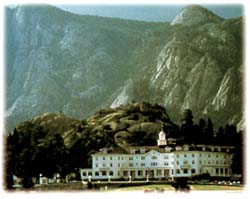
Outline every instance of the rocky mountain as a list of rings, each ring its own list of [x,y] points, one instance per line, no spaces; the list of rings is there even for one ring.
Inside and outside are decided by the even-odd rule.
[[[49,6],[21,6],[12,10],[6,9],[7,41],[6,45],[7,53],[7,62],[6,66],[7,70],[7,109],[6,114],[8,126],[12,127],[21,121],[41,114],[45,112],[57,112],[61,111],[66,114],[76,117],[84,117],[94,112],[101,107],[105,106],[109,106],[109,98],[138,68],[133,60],[138,48],[143,48],[147,35],[151,34],[153,30],[161,25],[156,23],[140,23],[132,21],[91,16],[83,16],[71,14]]]
[[[235,19],[225,20],[199,6],[191,6],[184,8],[172,23],[153,23],[92,16],[83,16],[69,13],[50,6],[20,6],[13,9],[6,9],[6,100],[6,128],[11,131],[18,123],[46,112],[61,112],[72,117],[83,118],[93,114],[96,110],[106,107],[114,107],[134,101],[142,101],[157,102],[165,106],[170,116],[174,121],[178,122],[180,113],[186,108],[192,109],[194,116],[199,117],[203,115],[212,117],[219,124],[230,122],[236,124],[242,121],[242,67],[242,19]]]
[[[224,20],[214,15],[210,12],[200,7],[195,6],[191,6],[182,10],[180,14],[174,20],[171,24],[171,33],[166,38],[163,46],[158,52],[153,64],[145,67],[143,74],[139,76],[134,82],[126,85],[115,102],[119,105],[118,99],[124,99],[128,96],[132,95],[134,99],[147,99],[147,101],[162,103],[166,108],[170,116],[173,120],[178,122],[181,112],[188,108],[192,110],[196,118],[210,116],[215,122],[216,126],[227,123],[239,124],[238,128],[243,128],[242,102],[243,97],[242,84],[243,75],[242,56],[242,19],[238,19]],[[133,85],[128,92],[129,85]],[[200,16],[197,18],[192,16]]]

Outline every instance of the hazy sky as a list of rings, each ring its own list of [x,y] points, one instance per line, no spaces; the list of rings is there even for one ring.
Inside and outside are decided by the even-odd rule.
[[[73,6],[67,5],[55,5],[58,7],[65,10],[76,13],[86,15],[94,15],[111,17],[115,17],[129,19],[141,20],[146,21],[172,21],[177,14],[179,13],[182,8],[187,5],[163,5],[159,6],[155,5],[156,6],[142,5],[133,6],[125,5],[111,5],[107,6],[103,5],[71,5]],[[202,5],[215,13],[220,16],[224,18],[233,18],[238,17],[243,15],[243,6],[239,5]]]

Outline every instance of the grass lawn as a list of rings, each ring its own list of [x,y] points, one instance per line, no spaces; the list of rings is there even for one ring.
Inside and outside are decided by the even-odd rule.
[[[120,187],[118,187],[106,186],[109,188],[105,189],[106,184],[97,189],[92,191],[102,191],[109,191],[114,192],[125,191],[129,191],[127,192],[133,191],[154,192],[162,192],[166,191],[175,192],[175,188],[170,185],[166,184],[154,184],[148,185],[144,185]],[[43,191],[47,192],[48,191],[75,191],[79,192],[84,191],[90,191],[92,190],[89,190],[80,183],[82,182],[74,182],[76,183],[59,184],[55,184],[43,185],[37,186],[32,189],[34,191],[39,191],[37,192]],[[219,185],[213,184],[205,185],[191,184],[193,185],[189,185],[191,189],[191,193],[193,191],[228,191],[239,192],[244,191],[245,187],[242,185],[235,186],[223,185]],[[23,191],[23,189],[19,189],[19,191]]]
[[[211,185],[190,185],[191,191],[212,191],[244,191],[244,186],[237,186]],[[118,188],[111,191],[162,191],[160,190],[169,191],[175,191],[175,189],[170,185],[147,185],[143,186],[139,186],[131,187]]]
[[[150,191],[150,190],[152,191],[156,190],[157,192],[157,190],[161,191],[159,190],[170,191],[174,191],[174,188],[170,185],[141,185],[143,186],[139,186],[127,187],[114,189],[114,191],[143,191],[147,190]]]
[[[210,191],[208,190],[217,191],[221,190],[224,191],[244,191],[244,186],[233,186],[227,185],[229,186],[225,185],[191,185],[190,188],[191,186],[191,190],[201,190]]]

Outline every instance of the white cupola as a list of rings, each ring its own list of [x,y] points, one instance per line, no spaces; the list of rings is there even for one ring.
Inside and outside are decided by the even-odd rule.
[[[166,135],[164,131],[162,130],[164,129],[162,129],[159,134],[158,145],[160,147],[165,147],[167,144]]]

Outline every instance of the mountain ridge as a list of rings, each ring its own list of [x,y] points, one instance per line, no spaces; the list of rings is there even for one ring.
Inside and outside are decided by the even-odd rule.
[[[242,67],[242,55],[241,32],[242,23],[240,19],[217,21],[204,21],[187,26],[180,24],[140,22],[129,20],[90,16],[84,16],[73,14],[49,7],[44,7],[41,12],[39,6],[34,8],[40,12],[34,12],[27,7],[19,15],[19,22],[16,18],[17,9],[6,13],[6,31],[11,32],[7,36],[6,51],[7,56],[6,67],[7,75],[6,86],[7,95],[6,111],[7,129],[12,129],[20,122],[49,111],[62,112],[70,116],[80,118],[86,117],[94,113],[98,109],[111,106],[118,106],[120,102],[127,103],[134,101],[150,101],[163,104],[170,112],[176,114],[170,117],[177,121],[179,114],[184,108],[191,108],[197,118],[205,114],[203,110],[207,110],[207,115],[215,117],[219,114],[218,123],[224,124],[230,120],[234,123],[240,122],[242,117],[242,110],[229,109],[228,106],[238,107],[242,104],[241,94],[241,72],[233,73],[227,72],[229,67]],[[214,79],[213,88],[208,92],[210,78]],[[223,115],[223,111],[220,107],[225,101],[227,113]],[[201,96],[199,102],[195,105],[193,96]],[[202,79],[193,84],[194,76]],[[222,82],[224,86],[220,93],[218,87]],[[233,102],[223,100],[224,97],[228,99],[237,99]],[[230,87],[231,88],[230,97],[225,91]],[[211,98],[205,105],[203,100],[207,98]],[[226,81],[226,74],[233,80]],[[238,73],[239,78],[233,78]],[[225,86],[228,81],[231,86]],[[218,98],[213,97],[217,92]],[[49,24],[48,19],[53,19]],[[204,85],[198,90],[199,85]]]

